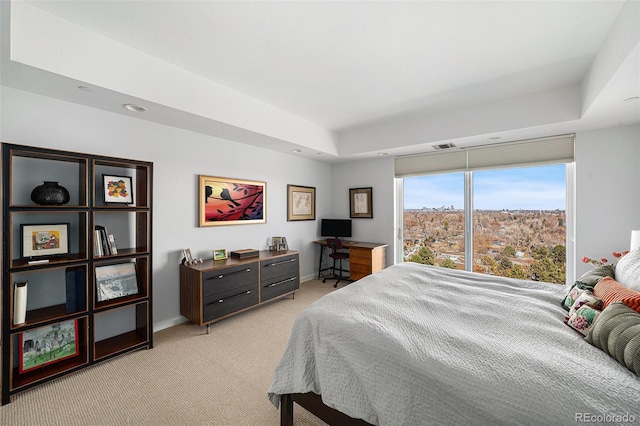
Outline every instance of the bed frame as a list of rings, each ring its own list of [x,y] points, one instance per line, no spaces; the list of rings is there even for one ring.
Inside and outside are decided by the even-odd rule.
[[[321,396],[312,392],[307,393],[287,394],[281,395],[280,406],[281,421],[280,422],[281,426],[293,426],[293,412],[294,402],[313,414],[330,425],[351,426],[372,426],[371,424],[359,419],[355,419],[337,410],[327,406],[322,401]]]

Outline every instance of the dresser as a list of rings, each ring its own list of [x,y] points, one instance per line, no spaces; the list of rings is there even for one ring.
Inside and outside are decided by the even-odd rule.
[[[300,279],[299,268],[299,252],[289,250],[287,251],[260,251],[258,257],[243,259],[230,258],[222,260],[208,260],[192,266],[180,265],[180,313],[193,323],[201,326],[206,325],[208,333],[210,324],[278,298],[292,294],[299,288]]]

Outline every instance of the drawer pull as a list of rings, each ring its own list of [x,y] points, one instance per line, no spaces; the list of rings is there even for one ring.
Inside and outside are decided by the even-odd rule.
[[[295,262],[297,260],[294,258],[286,260],[277,262],[276,262],[265,265],[265,267],[270,267],[279,265],[291,262]]]
[[[297,280],[297,277],[294,277],[281,281],[265,286],[265,288],[269,288],[273,287],[289,282],[296,280]]]
[[[216,301],[210,302],[209,305],[217,303],[222,303],[226,300],[232,299],[236,297],[251,293],[251,290],[250,290],[230,296],[224,299],[220,299]]]
[[[251,268],[247,268],[247,269],[240,270],[232,272],[226,274],[222,274],[217,276],[207,278],[207,280],[216,279],[221,279],[225,277],[225,276],[229,276],[241,273],[250,272],[251,270]]]

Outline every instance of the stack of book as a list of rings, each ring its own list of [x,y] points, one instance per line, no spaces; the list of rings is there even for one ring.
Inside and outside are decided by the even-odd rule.
[[[96,225],[94,233],[94,256],[106,256],[113,255],[117,254],[117,249],[114,238],[113,234],[109,234],[106,227],[100,225]]]

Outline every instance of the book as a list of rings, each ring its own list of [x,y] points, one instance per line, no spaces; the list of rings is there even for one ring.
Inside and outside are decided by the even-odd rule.
[[[97,225],[94,228],[100,232],[100,243],[101,241],[103,255],[112,255],[111,251],[109,247],[108,234],[107,229],[105,226]]]
[[[101,239],[100,231],[96,229],[95,231],[94,229],[94,256],[102,256],[104,255],[102,246]]]
[[[86,276],[84,268],[80,267],[70,267],[65,270],[66,288],[66,312],[69,313],[84,311],[86,302],[86,285],[85,280]]]
[[[113,234],[109,234],[108,237],[109,248],[112,254],[114,255],[118,253],[117,251],[117,247],[115,241],[114,235]]]

